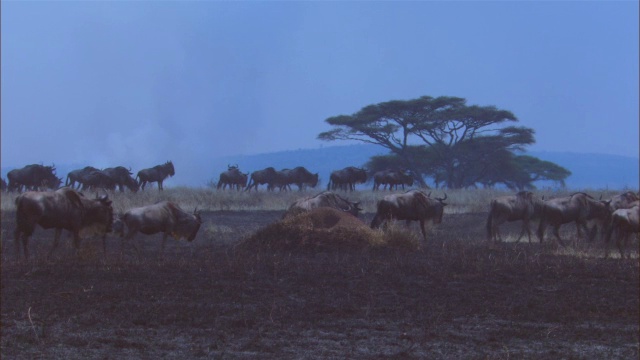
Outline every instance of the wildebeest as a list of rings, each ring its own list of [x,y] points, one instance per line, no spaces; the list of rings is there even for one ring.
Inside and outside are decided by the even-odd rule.
[[[581,231],[588,235],[587,221],[593,219],[604,221],[608,218],[609,214],[607,201],[599,201],[587,194],[579,192],[567,197],[557,198],[544,201],[540,215],[541,218],[537,232],[537,236],[542,244],[546,227],[550,224],[553,228],[553,233],[559,245],[566,246],[560,237],[559,230],[561,225],[571,222],[576,222],[578,233],[578,238],[582,236]]]
[[[176,204],[170,201],[164,201],[151,205],[130,209],[120,218],[127,229],[127,235],[123,238],[122,247],[124,251],[124,241],[130,241],[134,236],[138,232],[149,235],[163,232],[162,251],[164,251],[166,240],[169,234],[177,240],[184,238],[190,242],[194,240],[201,225],[202,221],[200,214],[195,209],[192,215],[184,211]],[[138,254],[139,254],[137,246],[131,242]]]
[[[398,185],[401,185],[404,190],[405,185],[412,186],[414,180],[411,175],[407,173],[394,170],[384,170],[376,172],[373,176],[374,183],[373,186],[373,190],[379,190],[379,186],[383,184],[383,189],[385,189],[388,184],[391,191],[395,185],[396,189]]]
[[[154,167],[141,170],[137,173],[136,178],[138,180],[140,188],[143,190],[147,183],[158,182],[158,188],[161,192],[163,189],[163,182],[167,177],[175,175],[175,170],[172,162],[168,160],[165,164],[159,165],[154,166]]]
[[[634,206],[636,202],[640,201],[637,194],[628,190],[627,192],[613,196],[609,200],[605,200],[604,203],[607,204],[608,210],[607,216],[603,219],[596,219],[597,224],[594,227],[592,233],[594,236],[597,232],[598,225],[600,225],[601,235],[603,240],[606,241],[606,237],[610,230],[611,220],[611,216],[613,212],[619,209],[626,209],[630,208]]]
[[[96,170],[88,173],[83,174],[79,181],[82,185],[81,190],[96,190],[98,189],[115,191],[116,187],[116,181],[110,176],[102,170]]]
[[[19,256],[20,248],[20,238],[22,241],[25,259],[29,257],[28,246],[29,237],[33,234],[36,224],[45,229],[55,228],[54,243],[49,255],[57,248],[60,236],[63,229],[70,231],[73,235],[73,242],[75,250],[79,250],[80,240],[80,234],[97,233],[103,235],[103,247],[105,247],[105,234],[110,231],[113,219],[113,209],[107,195],[98,197],[94,200],[85,198],[83,194],[67,187],[64,187],[55,191],[39,192],[27,192],[20,195],[16,198],[16,225],[15,236],[16,250]]]
[[[225,190],[228,184],[230,189],[237,188],[235,189],[239,191],[247,185],[248,173],[242,173],[239,169],[237,165],[232,166],[228,164],[228,170],[220,174],[219,180],[217,185],[217,189]]]
[[[360,183],[365,183],[367,180],[367,175],[366,170],[351,166],[340,170],[336,170],[331,173],[329,182],[327,186],[327,190],[332,190],[341,189],[346,191],[347,189],[353,191],[355,190],[355,184]]]
[[[303,198],[298,200],[291,205],[284,217],[308,211],[316,208],[323,207],[329,207],[349,213],[357,217],[360,210],[362,210],[359,206],[359,202],[352,202],[339,196],[339,195],[329,191],[324,191],[312,197]]]
[[[627,209],[632,207],[639,200],[638,195],[633,192],[629,191],[615,196],[608,200],[609,204],[609,208],[611,212],[612,212],[618,209]]]
[[[117,185],[120,192],[124,192],[125,185],[129,190],[133,192],[137,192],[139,188],[137,181],[132,177],[132,173],[130,168],[128,169],[122,166],[118,166],[111,168],[106,168],[102,170],[107,175],[112,178],[116,185]]]
[[[426,194],[419,190],[412,190],[405,193],[388,195],[377,202],[377,211],[371,223],[371,228],[378,228],[383,224],[392,219],[401,220],[406,220],[407,226],[412,221],[419,221],[424,240],[426,241],[426,235],[425,224],[427,221],[439,224],[442,220],[444,208],[447,204],[443,201],[447,198],[446,192],[443,198],[431,198]]]
[[[288,186],[293,184],[297,185],[299,190],[303,190],[304,186],[307,185],[314,189],[317,186],[319,179],[318,173],[313,174],[301,165],[290,170],[288,169],[283,170],[283,175],[284,175],[282,180],[276,180],[277,183],[280,182],[278,185],[280,185],[281,189]]]
[[[55,172],[56,170],[55,165],[51,166],[45,166],[37,164],[31,164],[19,169],[12,170],[7,173],[8,185],[8,191],[22,191],[23,186],[27,190],[38,190],[42,188],[57,189],[61,184],[61,180],[57,177]]]
[[[68,173],[65,183],[65,186],[72,188],[76,188],[76,183],[78,183],[78,188],[80,188],[83,183],[84,177],[94,171],[100,171],[96,168],[91,166],[86,166],[85,168],[73,170]]]
[[[609,251],[609,245],[611,237],[615,232],[616,238],[616,244],[620,252],[621,258],[625,259],[624,250],[627,246],[631,234],[636,234],[640,233],[640,202],[635,200],[633,208],[623,208],[615,210],[611,216],[611,222],[605,241],[605,257],[608,257]],[[630,259],[630,252],[628,255]]]
[[[246,188],[247,191],[250,191],[254,187],[257,192],[259,185],[267,184],[267,190],[272,190],[277,176],[277,171],[273,167],[269,167],[264,169],[255,171],[251,173],[249,182]]]
[[[542,209],[542,200],[536,198],[534,194],[528,191],[521,191],[514,195],[501,196],[491,201],[489,213],[486,224],[487,240],[502,241],[499,226],[505,222],[509,222],[522,220],[522,229],[517,241],[519,241],[527,232],[529,243],[531,243],[531,232],[529,223],[532,218],[539,215]]]

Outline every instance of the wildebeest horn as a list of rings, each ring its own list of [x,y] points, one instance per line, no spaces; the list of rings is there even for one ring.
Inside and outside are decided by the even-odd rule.
[[[442,198],[437,198],[435,199],[439,201],[442,202],[447,199],[447,195],[448,194],[444,193],[444,197]]]

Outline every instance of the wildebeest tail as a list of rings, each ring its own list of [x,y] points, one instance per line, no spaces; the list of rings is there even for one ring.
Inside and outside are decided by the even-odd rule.
[[[489,242],[492,238],[493,216],[493,209],[494,201],[492,201],[486,223],[486,229],[487,239]]]

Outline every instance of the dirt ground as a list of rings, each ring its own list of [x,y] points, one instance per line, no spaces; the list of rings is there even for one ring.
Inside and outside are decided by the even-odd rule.
[[[573,253],[559,253],[553,243],[510,242],[487,247],[483,233],[485,214],[446,215],[443,222],[429,233],[429,240],[421,251],[378,249],[349,252],[265,252],[239,256],[233,252],[235,243],[283,216],[279,211],[231,211],[203,213],[204,223],[194,243],[170,241],[164,254],[160,254],[160,236],[136,238],[143,245],[140,258],[128,245],[121,256],[120,238],[108,237],[108,254],[104,257],[99,239],[85,239],[79,256],[74,254],[66,234],[51,260],[45,257],[52,244],[53,231],[37,230],[31,242],[32,259],[24,261],[16,257],[13,240],[16,214],[2,213],[1,352],[2,359],[172,358],[277,359],[372,359],[397,358],[470,359],[477,358],[558,359],[637,359],[639,355],[639,271],[637,253],[633,260],[603,259],[600,244],[583,245]],[[503,232],[517,232],[517,224],[505,227]],[[372,214],[364,214],[364,221],[370,221]]]

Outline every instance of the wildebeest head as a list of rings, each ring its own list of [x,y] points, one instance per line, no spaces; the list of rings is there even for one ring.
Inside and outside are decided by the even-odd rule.
[[[169,176],[173,176],[175,175],[175,171],[174,166],[172,162],[173,161],[167,161],[164,165],[166,172]]]
[[[445,193],[444,192],[444,197],[440,198],[433,198],[439,202],[439,205],[436,205],[436,218],[434,219],[434,223],[441,223],[444,211],[444,206],[448,205],[446,204],[448,203],[444,202],[447,198],[447,194]]]
[[[91,200],[83,198],[82,202],[85,213],[84,217],[85,219],[85,225],[82,233],[96,233],[103,234],[112,231],[113,221],[113,213],[112,202],[106,194],[100,195],[96,195],[95,199]]]
[[[196,207],[191,217],[181,219],[177,227],[181,228],[182,232],[187,233],[186,239],[190,242],[194,240],[197,234],[202,223],[202,218]]]

